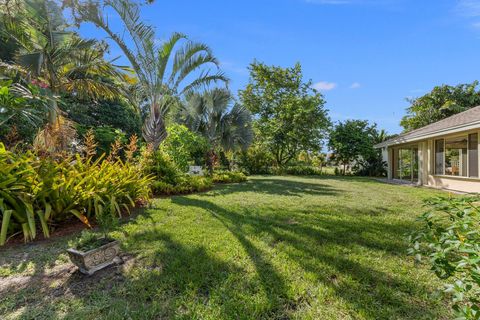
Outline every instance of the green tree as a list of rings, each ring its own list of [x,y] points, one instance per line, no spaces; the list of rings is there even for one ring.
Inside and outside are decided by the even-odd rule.
[[[411,131],[446,118],[453,115],[467,110],[470,108],[480,105],[480,92],[477,88],[479,82],[475,81],[470,84],[460,84],[456,86],[443,85],[434,87],[432,91],[418,98],[408,100],[411,106],[407,108],[407,115],[403,117],[400,124],[403,126],[405,131]]]
[[[365,160],[369,159],[375,156],[378,151],[373,147],[379,134],[376,128],[376,125],[370,125],[368,121],[360,120],[346,120],[348,121],[338,123],[330,133],[330,137],[328,145],[333,152],[336,161],[342,165],[343,165],[343,174],[346,174],[346,167],[356,161]]]
[[[142,22],[140,18],[140,7],[137,2],[126,0],[70,0],[64,2],[71,8],[78,23],[85,22],[91,22],[99,28],[103,29],[124,53],[137,75],[141,89],[143,93],[141,102],[146,102],[148,111],[143,128],[143,135],[146,141],[151,143],[156,150],[168,135],[165,124],[165,116],[172,106],[179,102],[176,98],[214,82],[225,82],[229,81],[218,69],[219,63],[208,46],[202,43],[196,43],[188,40],[186,36],[176,32],[166,41],[159,44],[155,37],[155,32],[152,27]],[[114,31],[108,21],[109,12],[117,14],[123,23],[123,28],[118,32]],[[218,71],[212,72],[208,66],[215,66]],[[127,37],[133,44],[133,50],[127,43]]]
[[[300,151],[318,152],[321,148],[322,142],[326,135],[330,122],[327,111],[324,107],[325,101],[320,93],[313,89],[311,81],[304,82],[301,67],[298,63],[293,68],[283,68],[275,66],[268,66],[262,63],[255,62],[250,65],[250,82],[240,94],[242,104],[251,111],[255,118],[254,124],[259,133],[258,137],[273,156],[277,166],[284,166],[297,157]]]
[[[79,37],[75,32],[69,31],[68,26],[61,9],[54,0],[28,0],[23,2],[22,6],[14,7],[21,12],[12,10],[13,18],[12,23],[4,23],[4,29],[10,38],[14,40],[18,48],[15,54],[14,63],[23,68],[16,68],[20,75],[49,89],[52,93],[52,97],[67,92],[78,97],[111,99],[121,95],[121,91],[115,80],[124,78],[122,72],[115,66],[103,58],[104,54],[107,49],[106,45],[95,40],[86,40]],[[49,151],[64,150],[75,134],[72,124],[62,113],[59,108],[57,99],[51,99],[52,106],[48,115],[49,124],[37,135],[36,144]]]

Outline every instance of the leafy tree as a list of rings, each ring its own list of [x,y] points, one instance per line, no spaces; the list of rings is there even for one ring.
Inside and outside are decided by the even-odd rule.
[[[409,131],[420,128],[466,110],[473,107],[480,105],[480,92],[477,88],[479,82],[475,81],[470,84],[462,84],[455,86],[443,85],[434,87],[432,91],[418,98],[408,100],[411,106],[407,108],[407,114],[401,121],[401,126],[404,126],[405,131]]]
[[[49,0],[24,0],[24,5],[18,7],[22,19],[17,19],[12,23],[6,24],[6,30],[18,47],[15,57],[15,63],[22,67],[16,69],[27,78],[35,77],[32,81],[46,87],[52,92],[53,97],[65,92],[81,97],[114,98],[121,94],[120,87],[115,83],[114,79],[122,79],[123,75],[116,66],[103,59],[107,47],[95,40],[86,40],[81,38],[74,32],[69,31],[61,9],[55,1]],[[51,99],[52,105],[48,117],[50,123],[37,135],[36,144],[47,150],[52,151],[64,150],[75,134],[72,124],[59,110],[56,99]]]
[[[375,158],[378,153],[373,147],[377,140],[379,133],[377,132],[376,125],[370,125],[368,121],[360,120],[346,120],[348,121],[338,123],[330,133],[330,139],[328,145],[333,152],[336,161],[343,165],[343,174],[346,174],[346,167],[356,161],[363,160],[365,161],[372,158]]]
[[[251,111],[255,118],[254,124],[259,134],[256,139],[260,139],[274,158],[277,166],[284,166],[298,155],[300,151],[309,151],[316,152],[321,149],[322,141],[325,137],[330,123],[327,111],[324,107],[325,102],[322,95],[313,88],[311,81],[304,82],[301,67],[298,63],[293,68],[284,68],[273,66],[268,66],[262,63],[255,62],[250,65],[250,82],[244,90],[240,92],[241,101],[246,108]]]
[[[140,20],[140,7],[137,2],[126,0],[70,0],[64,2],[71,7],[78,23],[85,22],[91,22],[105,31],[112,40],[120,47],[132,66],[139,80],[139,89],[143,90],[142,102],[146,100],[148,110],[148,114],[143,127],[143,135],[146,141],[150,143],[157,149],[161,143],[167,136],[165,121],[165,116],[172,106],[178,103],[177,97],[214,82],[224,82],[228,80],[221,71],[212,72],[208,67],[212,65],[218,69],[219,63],[208,46],[202,43],[196,43],[188,40],[186,36],[176,32],[166,41],[160,44],[156,41],[154,29]],[[118,32],[114,31],[108,23],[108,12],[115,12],[123,23],[123,28]],[[134,44],[133,49],[128,46],[124,35],[128,35],[129,40]]]
[[[70,96],[64,96],[60,105],[61,109],[68,114],[69,118],[79,125],[88,128],[96,128],[105,126],[109,126],[121,130],[129,136],[133,134],[141,135],[141,116],[128,102],[123,99],[107,100],[99,100],[89,101]]]
[[[243,105],[234,102],[232,95],[227,89],[216,88],[216,89],[202,93],[193,93],[188,96],[186,102],[179,113],[179,120],[187,126],[192,131],[200,134],[206,138],[211,147],[208,157],[208,167],[212,170],[214,160],[217,156],[215,152],[215,148],[219,148],[224,151],[245,150],[249,147],[253,139],[252,123],[251,114]]]

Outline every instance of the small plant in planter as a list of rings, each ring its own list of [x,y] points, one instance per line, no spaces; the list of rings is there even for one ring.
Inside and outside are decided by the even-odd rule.
[[[108,231],[112,229],[118,222],[118,220],[114,213],[110,210],[104,210],[100,207],[97,211],[96,219],[101,233],[100,235],[90,230],[82,232],[81,236],[73,242],[69,243],[71,247],[67,251],[71,260],[79,269],[84,274],[91,275],[97,271],[121,261],[118,256],[120,249],[120,242],[108,236]]]

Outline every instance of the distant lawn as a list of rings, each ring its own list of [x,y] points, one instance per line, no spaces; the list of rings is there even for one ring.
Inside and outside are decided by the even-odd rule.
[[[0,319],[11,318],[46,319],[62,318],[73,319],[367,319],[446,319],[451,317],[448,306],[443,301],[431,302],[429,296],[439,284],[426,268],[417,269],[406,253],[407,246],[404,235],[415,228],[415,218],[422,210],[422,199],[440,193],[427,189],[388,185],[364,178],[348,178],[268,177],[258,176],[243,184],[221,186],[208,193],[155,200],[152,207],[122,226],[114,235],[123,241],[126,263],[88,278],[76,273],[63,252],[68,238],[0,251]]]

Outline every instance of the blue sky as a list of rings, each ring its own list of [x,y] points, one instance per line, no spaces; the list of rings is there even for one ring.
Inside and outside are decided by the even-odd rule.
[[[335,121],[350,119],[368,119],[391,133],[401,132],[399,122],[407,106],[406,98],[419,96],[427,92],[436,85],[466,83],[480,78],[480,0],[222,0],[156,0],[154,4],[144,7],[142,15],[147,22],[155,26],[159,39],[167,38],[172,31],[184,32],[193,40],[207,43],[222,63],[222,67],[231,79],[231,89],[235,93],[248,82],[248,65],[255,59],[266,63],[286,67],[301,62],[306,79],[312,80],[325,96],[331,117]],[[87,36],[103,36],[102,32],[88,26],[82,28],[81,33]],[[122,55],[118,48],[112,47],[112,56]]]

